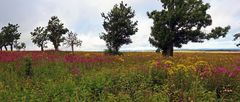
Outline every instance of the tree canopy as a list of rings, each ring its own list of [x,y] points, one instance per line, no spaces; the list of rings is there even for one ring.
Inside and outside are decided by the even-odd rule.
[[[47,30],[49,34],[48,35],[49,39],[53,44],[56,51],[60,50],[57,48],[61,45],[59,44],[65,40],[66,39],[62,36],[65,35],[68,31],[68,29],[66,28],[64,28],[64,24],[62,23],[61,22],[57,16],[53,16],[53,18],[52,16],[48,23]]]
[[[130,38],[130,36],[135,34],[138,30],[136,27],[137,25],[137,21],[132,21],[132,19],[135,15],[135,11],[132,10],[132,8],[122,2],[118,5],[116,4],[109,13],[105,14],[106,13],[102,13],[102,17],[104,18],[103,26],[106,32],[103,32],[101,36],[100,34],[100,38],[106,41],[106,46],[108,47],[108,51],[113,54],[118,54],[119,52],[120,47],[125,44],[129,44],[133,42],[132,41]]]
[[[187,44],[189,42],[202,42],[206,39],[209,39],[208,40],[212,38],[216,39],[220,37],[225,37],[225,36],[230,28],[230,26],[224,27],[226,28],[218,27],[214,29],[209,33],[202,31],[205,28],[212,25],[212,21],[211,17],[208,13],[207,15],[207,11],[210,7],[210,4],[206,3],[205,2],[204,4],[202,0],[160,0],[162,3],[163,10],[159,11],[155,10],[149,13],[148,11],[147,16],[148,14],[149,18],[153,19],[153,24],[154,24],[151,28],[151,36],[149,39],[150,43],[157,48],[162,50],[162,54],[165,56],[173,56],[173,47],[176,47],[181,48],[183,44]]]
[[[45,50],[43,49],[48,47],[46,46],[48,38],[47,31],[44,27],[37,27],[37,28],[33,30],[35,31],[30,33],[32,37],[32,42],[38,46],[39,47],[41,47],[41,51],[43,51]]]

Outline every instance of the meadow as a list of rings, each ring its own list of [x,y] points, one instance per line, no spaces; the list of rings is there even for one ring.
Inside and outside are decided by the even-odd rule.
[[[59,52],[49,51],[45,52],[0,52],[0,100],[3,102],[7,101],[40,102],[113,102],[196,102],[240,102],[240,53],[223,53],[217,52],[213,53],[203,52],[178,52],[174,53],[174,57],[166,58],[160,54],[151,52],[127,52],[120,56],[111,56],[98,52],[77,52],[73,54],[68,52]]]

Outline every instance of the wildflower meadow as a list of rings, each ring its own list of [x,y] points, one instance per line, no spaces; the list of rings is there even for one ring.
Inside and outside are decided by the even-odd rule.
[[[127,52],[120,56],[112,56],[97,52],[75,52],[74,54],[67,52],[59,52],[48,51],[44,52],[0,52],[0,101],[45,102],[96,102],[165,102],[217,102],[236,102],[240,100],[240,55],[237,53],[220,53],[198,52],[176,52],[174,57],[164,57],[160,54],[149,52]]]

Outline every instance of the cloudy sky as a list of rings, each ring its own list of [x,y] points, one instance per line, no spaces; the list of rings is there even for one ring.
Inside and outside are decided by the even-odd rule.
[[[37,46],[32,43],[30,33],[35,28],[39,26],[46,26],[51,16],[58,16],[68,29],[74,32],[78,33],[78,37],[84,42],[81,48],[77,48],[77,50],[90,51],[101,51],[106,49],[104,41],[99,38],[99,34],[104,31],[102,25],[103,19],[99,13],[108,12],[116,3],[120,3],[121,0],[0,0],[0,27],[5,26],[9,22],[20,25],[19,31],[22,33],[20,41],[27,43],[27,50],[40,50]],[[233,41],[233,34],[240,32],[240,0],[203,0],[206,2],[210,3],[211,7],[207,12],[211,14],[213,21],[213,25],[205,30],[207,31],[213,27],[220,26],[224,26],[231,25],[232,28],[226,38],[223,38],[216,40],[205,41],[204,43],[190,43],[183,46],[184,49],[213,48],[238,48],[234,45],[237,43]],[[136,17],[133,19],[138,21],[138,25],[139,31],[132,37],[133,43],[122,47],[122,50],[154,50],[155,48],[150,45],[148,41],[150,34],[150,28],[152,25],[152,20],[147,18],[146,12],[154,10],[162,10],[161,3],[156,0],[122,0],[127,4],[132,6],[132,7],[136,12]],[[69,48],[65,47],[61,47],[62,50],[70,50]],[[49,43],[49,49],[53,49],[52,43]]]

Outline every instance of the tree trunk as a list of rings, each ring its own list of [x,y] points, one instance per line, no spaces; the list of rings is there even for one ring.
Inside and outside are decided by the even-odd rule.
[[[167,57],[172,57],[173,55],[173,45],[172,45],[168,47],[167,53]]]
[[[12,44],[10,45],[11,51],[13,51],[13,45]]]
[[[54,44],[55,51],[58,51],[59,50],[57,44]]]
[[[167,56],[167,49],[163,49],[162,54],[163,56]]]
[[[73,54],[74,52],[74,47],[75,46],[71,45],[72,51]]]
[[[41,50],[43,53],[44,49],[43,46],[41,46]]]
[[[119,49],[120,48],[116,47],[114,49],[114,55],[120,54],[119,53]]]
[[[171,44],[170,45],[165,48],[167,49],[163,49],[162,55],[166,57],[172,57],[173,55],[173,43]]]
[[[8,51],[7,46],[4,46],[5,50]]]
[[[2,52],[2,46],[0,49]]]

